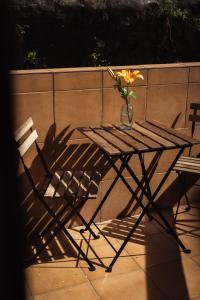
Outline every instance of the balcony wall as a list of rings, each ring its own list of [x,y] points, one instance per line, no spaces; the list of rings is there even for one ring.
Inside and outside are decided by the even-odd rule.
[[[109,167],[101,152],[77,131],[76,127],[81,126],[119,123],[119,113],[122,102],[119,94],[113,87],[113,81],[104,67],[97,68],[52,69],[19,71],[12,71],[11,75],[12,79],[16,122],[16,128],[22,124],[28,116],[32,117],[39,134],[39,144],[44,153],[49,165],[52,170],[59,167],[68,168],[92,168],[101,169],[104,176],[101,183],[98,199],[90,201],[83,209],[84,215],[88,217],[98,204],[102,196],[108,188],[115,174]],[[144,81],[138,79],[133,86],[138,98],[134,102],[134,117],[135,121],[146,120],[155,120],[184,133],[190,134],[190,124],[187,117],[190,112],[190,102],[200,102],[200,63],[178,63],[180,64],[157,65],[146,65],[134,66],[135,69],[140,69],[144,77]],[[125,208],[125,212],[132,208],[130,195],[120,180],[96,219],[99,221],[115,217]],[[21,166],[18,174],[20,182],[23,186],[24,207],[26,208],[27,224],[29,230],[37,228],[36,224],[43,214],[42,207],[35,201]],[[145,154],[145,162],[151,177],[151,185],[154,190],[162,177],[168,165],[175,155],[175,151],[165,153],[160,157],[156,154]],[[174,205],[183,192],[180,187],[175,173],[172,173],[159,195],[157,200],[162,207]],[[34,151],[29,151],[25,157],[34,174],[36,182],[40,183],[43,172],[39,166],[37,156]],[[186,180],[186,187],[192,202],[197,201],[200,193],[196,177],[188,176]],[[141,177],[141,171],[137,161],[137,157],[133,157],[131,163],[138,176]],[[198,155],[200,149],[197,147],[193,149],[193,155]],[[132,183],[127,173],[124,174],[132,185]],[[116,71],[124,67],[115,67]],[[196,132],[198,138],[198,130]]]

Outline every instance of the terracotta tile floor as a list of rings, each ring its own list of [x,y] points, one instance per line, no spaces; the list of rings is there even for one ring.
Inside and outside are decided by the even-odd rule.
[[[126,300],[163,300],[167,299],[178,300],[185,300],[189,299],[200,300],[200,204],[193,204],[192,209],[188,212],[184,212],[184,206],[181,209],[176,227],[179,236],[186,246],[192,250],[191,254],[186,254],[182,252],[172,238],[159,226],[154,222],[144,221],[140,226],[125,249],[110,273],[105,273],[105,266],[109,264],[114,254],[113,249],[108,245],[103,237],[97,240],[90,240],[90,248],[86,242],[89,236],[86,232],[83,236],[79,233],[79,227],[71,230],[78,243],[81,245],[83,250],[88,252],[88,257],[91,258],[96,268],[94,272],[89,271],[86,263],[73,251],[69,251],[68,241],[61,236],[51,243],[47,250],[36,264],[26,269],[26,276],[27,300],[94,300],[98,299],[107,300],[115,299]],[[122,242],[127,231],[132,225],[136,218],[130,217],[122,221],[112,220],[99,226],[109,238],[111,242],[115,247],[119,247]],[[173,220],[172,210],[167,209],[165,214],[170,222]]]

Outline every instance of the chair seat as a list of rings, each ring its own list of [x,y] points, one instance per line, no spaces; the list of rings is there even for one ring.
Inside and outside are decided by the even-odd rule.
[[[55,172],[55,173],[50,182],[44,194],[45,197],[59,197],[82,198],[80,197],[96,198],[97,196],[98,189],[101,178],[100,173],[96,171],[95,172],[89,171],[73,171],[75,170],[67,171],[62,170]]]
[[[181,156],[180,158],[175,165],[174,168],[175,171],[190,173],[196,174],[200,174],[200,158],[189,157],[185,156]]]

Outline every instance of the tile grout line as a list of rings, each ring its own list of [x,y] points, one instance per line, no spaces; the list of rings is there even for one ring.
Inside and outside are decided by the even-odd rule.
[[[61,93],[75,92],[78,91],[76,92],[89,91],[97,91],[101,90],[101,87],[98,87],[94,88],[89,88],[75,89],[61,90],[63,89],[59,90],[54,90],[54,92]],[[37,91],[21,92],[11,93],[12,96],[22,95],[33,94],[43,94],[52,93],[52,90],[49,90],[45,91]]]
[[[101,99],[102,101],[101,104],[102,102],[101,111],[101,125],[103,125],[103,120],[104,104],[104,72],[102,69],[101,73],[102,79],[101,84],[102,82],[102,88],[101,97],[102,95]],[[102,179],[101,177],[100,186],[100,198],[102,201]],[[102,215],[102,207],[99,212],[99,215],[100,221],[101,223]]]
[[[136,265],[137,263],[138,269],[136,270],[131,270],[127,272],[116,274],[111,277],[116,277],[127,274],[131,274],[130,273],[142,271],[146,277],[148,277],[149,280],[154,284],[155,284],[155,285],[162,295],[166,297],[164,298],[168,300],[170,299],[167,299],[167,295],[160,289],[151,278],[152,277],[148,276],[144,269],[135,261]],[[93,282],[104,279],[102,278],[97,278],[91,281],[92,286],[93,285],[92,281],[95,281]],[[100,299],[104,300],[101,298],[100,298]],[[130,257],[129,255],[128,257]],[[95,290],[95,287],[94,288]]]
[[[101,126],[103,123],[103,110],[104,112],[103,107],[104,93],[104,75],[102,70],[101,78],[101,82],[102,86],[101,87],[101,105],[102,103],[101,108]]]
[[[198,272],[200,271],[200,263],[193,259],[195,258],[192,258],[196,255],[193,256],[189,255],[191,256],[187,256],[189,260],[190,259],[194,264],[195,262],[195,265],[199,267],[199,271]]]
[[[164,297],[169,297],[163,292],[164,291],[160,289],[159,286],[157,286],[156,282],[144,271],[142,267],[139,266],[145,274],[155,285],[159,290],[161,293],[162,294],[166,296]],[[95,290],[95,294],[97,294],[97,296],[100,298],[98,299],[102,299],[98,294],[98,292],[96,290],[93,286],[92,282],[88,279],[86,274],[83,271],[81,266],[81,269],[87,279],[88,282],[89,280],[90,284],[91,286],[92,284],[92,289],[94,289]],[[156,264],[158,265],[165,264],[169,262],[163,262],[165,263]],[[119,245],[119,243],[118,239],[114,239],[118,242]],[[171,261],[176,261],[176,259],[175,259]],[[116,276],[119,275],[121,274],[116,274]],[[195,300],[195,296],[194,298],[191,298]],[[132,272],[134,271],[129,271]],[[125,272],[128,273],[130,272]],[[127,252],[126,250],[125,252]],[[61,289],[63,289],[62,287]]]
[[[30,93],[30,95],[37,94],[48,94],[52,93],[52,90],[48,90],[46,91],[37,91],[33,92],[35,91],[25,92],[11,93],[11,96],[25,95],[29,95]]]
[[[145,122],[147,119],[147,106],[148,96],[149,82],[149,71],[148,69],[146,75],[147,73],[147,82],[146,86],[145,101]]]
[[[125,249],[122,251],[126,252],[127,255],[125,256],[121,256],[118,258],[122,258],[122,259],[126,257],[131,258],[131,256]],[[119,245],[120,246],[122,245],[120,244],[118,239],[116,238],[111,238],[115,241],[112,242],[115,243]],[[135,271],[139,271],[137,270],[130,270],[130,271],[122,273],[123,274],[128,273],[134,272]],[[91,282],[97,280],[102,278],[97,278],[93,280],[88,280]],[[139,263],[136,263],[140,270],[141,268],[142,272],[144,270],[137,264]],[[115,275],[112,275],[112,277],[114,277],[122,274],[113,274]],[[100,225],[102,224],[97,224]],[[107,258],[106,256],[105,258]]]
[[[99,299],[99,300],[103,300],[98,293],[92,283],[92,281],[90,281],[88,277],[86,276],[88,275],[85,275],[89,284],[90,285],[92,290],[94,293]],[[82,271],[84,274],[83,270]]]
[[[85,277],[86,277],[87,281],[91,287],[91,288],[96,296],[100,299],[98,300],[103,300],[99,295],[94,287],[86,274],[83,270],[81,266],[80,267],[80,268]]]
[[[125,247],[123,251],[124,251],[128,254],[128,258],[129,256],[136,264],[139,268],[140,269],[143,271],[145,271],[143,269],[134,258],[134,256],[129,253],[127,249],[126,251]],[[118,238],[117,241],[119,244],[120,246],[121,244],[119,242]],[[136,254],[135,256],[137,256]]]
[[[52,74],[52,81],[53,95],[53,100],[52,98],[53,102],[52,100],[53,104],[52,102],[53,108],[53,121],[56,126],[55,110],[55,76],[53,72]],[[56,132],[54,132],[54,140],[56,136]]]
[[[69,289],[73,287],[80,286],[85,284],[88,282],[85,282],[81,283],[73,285],[65,286],[51,290],[43,292],[38,293],[34,295],[33,294],[31,295],[33,298],[33,300],[35,299],[35,295],[37,298],[37,296],[44,295],[48,295],[58,291]],[[95,294],[97,294],[97,296],[98,296],[100,300],[102,300],[96,292],[95,290]],[[93,291],[93,287],[92,285],[92,289]],[[86,279],[88,280],[87,277]]]
[[[188,98],[189,94],[189,90],[190,80],[189,82],[190,78],[190,66],[188,69],[188,76],[187,89],[186,98],[185,111],[185,115],[184,128],[188,127],[186,126],[187,124],[187,114],[188,106],[189,102],[188,104],[189,99]]]
[[[79,92],[84,91],[96,90],[109,89],[113,89],[113,86],[107,87],[100,86],[100,87],[87,88],[77,89],[62,89],[54,91],[56,92],[68,92],[75,91]],[[147,85],[149,84],[140,85],[130,86],[133,88],[141,87],[145,87],[147,88],[151,86],[166,86],[173,85],[171,86],[178,85],[184,85],[189,83],[187,82],[182,82],[178,83],[171,83],[159,84],[155,84]],[[38,91],[20,92],[15,92],[11,93],[11,95],[16,96],[16,95],[27,94],[34,94],[45,93],[49,93],[53,91],[51,90],[48,90],[44,91]],[[190,82],[194,84],[199,84],[199,82]]]
[[[147,272],[147,268],[144,268],[137,262],[138,261],[134,259],[133,255],[130,255],[131,254],[127,251],[125,251],[129,254],[131,259],[135,262],[141,271],[143,271],[143,272],[148,279],[149,280],[153,283],[154,283],[156,287],[157,287],[161,294],[165,296],[165,298],[168,298],[167,294],[165,294],[165,293],[153,279],[149,276]],[[154,265],[156,266],[169,263],[169,262],[176,261],[176,259],[173,259],[173,260],[161,263]],[[160,234],[162,233],[158,233],[156,234]],[[137,256],[137,255],[138,254],[134,255]]]
[[[80,264],[81,273],[82,272],[86,279],[88,283],[91,287],[91,288],[94,293],[99,299],[100,300],[104,300],[102,299],[101,298],[92,284],[87,275],[83,270],[83,269]]]

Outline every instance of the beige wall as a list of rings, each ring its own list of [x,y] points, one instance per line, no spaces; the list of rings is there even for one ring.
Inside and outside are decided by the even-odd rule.
[[[99,151],[94,147],[78,132],[73,129],[79,126],[119,123],[119,113],[122,102],[119,94],[113,87],[114,83],[107,72],[105,67],[95,68],[52,69],[21,71],[12,71],[11,75],[13,83],[13,88],[16,122],[16,128],[22,124],[30,115],[33,119],[39,134],[39,143],[47,158],[50,167],[81,168],[101,168],[104,175],[101,185],[98,199],[90,201],[84,209],[84,214],[89,216],[98,203],[113,179],[114,173],[109,167]],[[134,69],[140,69],[144,77],[144,81],[139,80],[133,85],[138,98],[134,102],[134,117],[135,121],[153,119],[184,132],[190,134],[190,124],[188,120],[190,102],[200,102],[200,63],[183,63],[179,64],[134,66]],[[114,217],[129,203],[130,194],[120,181],[110,196],[106,204],[102,209],[97,219],[98,221]],[[153,170],[153,175],[151,181],[152,189],[158,183],[175,153],[171,151],[159,157],[154,154],[145,154],[145,160],[149,170]],[[173,172],[159,196],[158,202],[165,206],[169,206],[175,203],[182,193],[177,182],[176,176]],[[28,227],[32,228],[41,212],[41,208],[34,202],[29,194],[29,187],[22,170],[20,167],[20,179],[24,186],[24,192],[28,218]],[[42,179],[35,152],[30,152],[26,156],[38,182]],[[187,188],[192,201],[198,200],[199,193],[198,186],[194,184],[198,178],[187,178]],[[131,163],[139,176],[142,174],[135,156]],[[194,152],[197,156],[200,150],[196,147]],[[33,215],[34,206],[38,214]],[[124,67],[116,67],[113,69],[121,69]],[[126,177],[131,181],[126,172]]]

